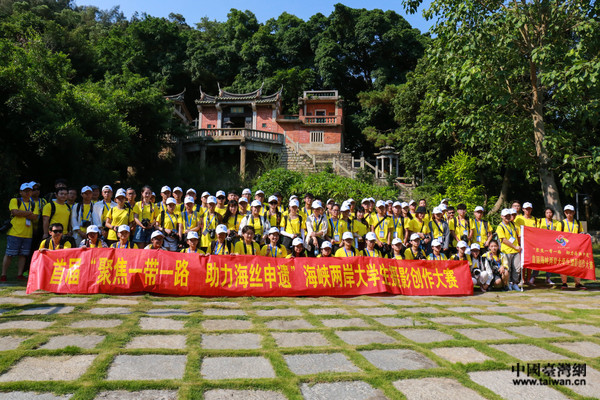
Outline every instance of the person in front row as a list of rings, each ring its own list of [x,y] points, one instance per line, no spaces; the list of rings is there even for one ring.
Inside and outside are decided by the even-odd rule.
[[[483,261],[490,269],[493,275],[492,282],[493,287],[505,290],[509,290],[509,272],[508,261],[505,254],[501,253],[499,243],[494,239],[489,242],[489,251],[483,255]]]
[[[99,228],[95,225],[89,225],[86,230],[86,238],[82,240],[79,246],[81,248],[106,248],[107,246],[105,242],[100,238],[100,232]]]
[[[428,255],[427,260],[447,260],[446,254],[442,253],[442,244],[438,239],[434,239],[431,243],[432,253]],[[437,214],[434,209],[434,218],[437,218]]]
[[[359,254],[360,256],[373,257],[384,258],[379,250],[375,248],[377,241],[377,235],[373,232],[368,232],[366,235],[366,248],[360,251]]]
[[[403,259],[402,248],[403,250],[403,239],[399,237],[397,237],[392,240],[392,251],[391,258],[394,259]]]
[[[292,242],[292,252],[286,257],[289,258],[295,258],[308,257],[308,253],[304,246],[304,242],[301,238],[297,237]]]
[[[424,251],[420,247],[421,236],[417,233],[412,233],[410,237],[410,247],[405,250],[404,255],[404,260],[426,260],[426,255]]]
[[[482,292],[486,292],[492,280],[493,276],[491,270],[486,262],[485,264],[481,255],[481,248],[479,243],[473,243],[470,248],[471,252],[470,254],[471,260],[470,264],[472,277],[473,285],[479,285]]]
[[[580,222],[575,219],[575,210],[573,205],[567,204],[563,210],[565,219],[557,223],[557,230],[559,231],[571,233],[576,233],[580,234],[584,232]],[[585,286],[581,284],[581,277],[574,277],[575,288],[581,290],[588,290]],[[560,276],[562,281],[561,290],[564,290],[568,288],[567,275],[561,274]]]
[[[343,243],[342,241],[343,246],[338,249],[335,253],[335,257],[353,257],[357,255],[354,246],[353,248],[354,242],[354,236],[351,232],[347,231],[343,233],[342,237]]]
[[[223,224],[220,224],[215,227],[215,232],[217,240],[211,242],[207,250],[207,255],[228,255],[233,253],[232,248],[232,242],[229,240],[227,240],[228,232],[227,226]],[[240,241],[236,242],[239,243]]]
[[[111,248],[120,249],[138,249],[137,245],[133,243],[130,239],[130,229],[129,225],[120,225],[118,228],[118,241],[110,246]]]
[[[151,242],[143,249],[164,250],[168,250],[163,246],[164,240],[164,236],[162,232],[158,230],[155,230],[151,235],[150,241],[151,239]]]
[[[287,258],[287,251],[283,245],[278,245],[279,237],[279,229],[275,227],[271,227],[268,233],[269,243],[264,245],[261,250],[260,255],[269,257],[278,258]]]
[[[189,247],[180,251],[182,253],[194,253],[202,255],[206,254],[203,251],[198,248],[199,241],[199,237],[198,232],[194,231],[189,231],[186,236],[187,242],[187,243]]]
[[[260,255],[260,245],[254,240],[255,232],[253,225],[247,225],[242,228],[242,239],[235,244],[234,251],[234,255]]]
[[[62,240],[63,236],[63,226],[60,222],[51,224],[48,232],[50,236],[41,242],[39,248],[40,251],[47,250],[53,250],[71,248],[70,242]]]
[[[471,259],[470,255],[466,253],[466,248],[467,250],[468,245],[466,241],[460,240],[456,245],[458,253],[454,255],[449,259],[454,260],[465,260],[469,262],[469,264],[471,263]]]
[[[321,246],[321,254],[318,255],[318,258],[323,258],[332,257],[332,243],[328,241],[324,241]]]

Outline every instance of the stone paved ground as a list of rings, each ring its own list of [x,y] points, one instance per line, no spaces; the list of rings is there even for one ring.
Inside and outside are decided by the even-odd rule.
[[[27,296],[20,286],[0,286],[0,399],[245,399],[460,399],[579,399],[600,397],[600,293],[537,289],[519,293],[491,293],[461,298],[426,297],[288,298],[171,298],[152,296],[59,296],[47,293]],[[586,386],[572,384],[524,386],[514,385],[513,380],[527,375],[524,367],[537,365],[586,363]]]

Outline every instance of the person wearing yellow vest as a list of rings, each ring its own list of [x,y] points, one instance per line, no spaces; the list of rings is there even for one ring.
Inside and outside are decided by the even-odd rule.
[[[479,285],[481,291],[486,292],[493,278],[493,275],[491,270],[483,260],[481,256],[481,249],[479,243],[473,243],[470,248],[471,252],[471,260],[470,265],[473,285]]]
[[[340,223],[343,227],[343,232],[348,231],[353,232],[354,228],[353,225],[354,221],[353,218],[350,213],[351,213],[350,208],[350,204],[346,201],[341,205],[340,210],[340,218],[339,216]]]
[[[442,244],[439,240],[435,239],[433,239],[431,243],[431,245],[432,253],[427,256],[427,260],[432,260],[436,261],[447,260],[447,258],[445,254],[441,252],[442,248]]]
[[[163,246],[170,251],[177,251],[178,244],[181,239],[180,224],[181,226],[181,217],[177,215],[175,211],[176,207],[176,200],[171,197],[166,200],[166,211],[161,210],[157,218],[156,228],[162,232],[164,236],[164,241]]]
[[[375,248],[377,241],[377,235],[373,232],[368,232],[366,236],[366,245],[365,249],[361,250],[359,253],[360,256],[372,257],[385,258],[379,250]]]
[[[403,253],[404,243],[402,239],[398,238],[394,238],[392,241],[392,252],[390,256],[391,259],[404,259]]]
[[[222,220],[223,224],[227,226],[229,240],[235,242],[239,239],[238,231],[242,220],[244,215],[239,214],[239,205],[237,200],[230,200],[227,205],[227,210],[224,215]],[[243,196],[241,199],[245,199]]]
[[[392,204],[392,214],[390,217],[391,221],[392,235],[392,240],[396,238],[400,239],[405,245],[408,234],[408,226],[407,228],[408,220],[402,215],[402,202],[397,201]]]
[[[324,241],[321,245],[321,253],[316,257],[319,258],[325,258],[332,257],[332,244],[328,241]]]
[[[253,225],[245,225],[242,229],[241,235],[243,239],[235,243],[233,255],[260,255],[261,249],[259,244],[255,240],[254,242],[255,232]]]
[[[437,240],[441,246],[442,252],[447,253],[449,250],[451,238],[451,234],[448,223],[443,219],[443,214],[442,210],[438,207],[433,207],[431,219],[428,223],[428,227],[433,240]]]
[[[195,205],[193,197],[189,196],[185,196],[184,203],[185,207],[180,216],[181,222],[180,220],[181,226],[180,233],[181,237],[187,237],[188,232],[199,232],[201,228],[202,221],[195,209]]]
[[[94,204],[93,219],[93,224],[100,228],[105,237],[109,233],[105,227],[106,215],[110,210],[112,208],[118,204],[112,200],[113,192],[112,186],[108,185],[103,186],[101,191],[103,199],[99,201]]]
[[[496,232],[501,245],[500,249],[506,256],[510,276],[509,279],[508,290],[519,290],[522,285],[521,264],[521,251],[519,233],[518,229],[512,221],[512,213],[511,209],[504,209],[501,213],[502,221],[497,227]]]
[[[151,201],[152,189],[147,185],[143,187],[141,192],[142,200],[136,203],[133,209],[134,220],[136,225],[133,238],[133,242],[137,244],[139,248],[145,248],[148,243],[149,245],[151,235],[154,230],[156,220],[157,208]]]
[[[134,213],[126,204],[126,192],[122,189],[118,189],[115,198],[117,202],[116,206],[110,209],[106,216],[105,226],[109,229],[107,237],[107,243],[110,244],[115,243],[118,239],[117,235],[118,229],[121,225],[132,225],[134,222]]]
[[[537,227],[537,218],[532,215],[533,208],[531,202],[525,202],[522,207],[523,215],[515,217],[515,225],[520,231],[521,226],[532,227]],[[532,278],[532,269],[526,268],[523,272],[523,280],[531,286],[535,286],[534,281]]]
[[[304,201],[304,207],[300,210],[299,214],[303,217],[304,221],[307,221],[308,217],[313,214],[313,210],[312,206],[314,199],[314,195],[309,192],[305,194]]]
[[[217,204],[215,208],[216,212],[223,216],[227,210],[227,206],[225,205],[226,195],[224,191],[222,190],[217,191],[217,192],[215,196],[217,200]]]
[[[109,247],[119,249],[138,249],[137,245],[130,241],[130,229],[129,225],[120,225],[118,228],[118,241],[114,243]]]
[[[328,225],[327,220],[323,214],[324,210],[322,204],[319,200],[315,200],[312,204],[313,213],[306,220],[307,231],[306,242],[307,240],[308,251],[316,256],[318,254],[320,247],[327,233]]]
[[[106,248],[107,246],[105,242],[100,238],[100,232],[99,228],[95,225],[91,225],[87,227],[86,234],[86,238],[81,241],[79,247],[82,248]]]
[[[164,236],[162,232],[158,230],[156,230],[151,234],[150,243],[143,249],[154,250],[168,250],[163,246],[164,242]]]
[[[540,229],[551,230],[556,231],[559,224],[554,218],[555,213],[553,208],[547,207],[544,211],[544,218],[538,219],[536,227]],[[531,286],[535,286],[535,278],[539,275],[540,271],[535,269],[529,282]],[[546,284],[550,286],[554,286],[555,284],[551,279],[552,273],[547,271],[546,272]]]
[[[467,242],[460,240],[457,244],[457,253],[450,257],[450,260],[460,261],[461,260],[465,260],[469,262],[469,266],[471,263],[471,259],[470,255],[466,253],[466,250],[468,246]]]
[[[63,231],[64,229],[61,223],[53,223],[49,229],[49,235],[51,236],[43,240],[40,244],[39,248],[40,252],[47,250],[54,250],[71,248],[71,245],[69,241],[63,241]]]
[[[328,230],[327,228],[326,240],[330,242],[335,250],[340,247],[343,233],[348,230],[348,225],[339,218],[340,210],[340,205],[336,203],[331,206],[330,211],[330,216],[327,222]]]
[[[216,227],[216,240],[211,243],[206,253],[208,255],[228,255],[233,253],[232,248],[232,242],[228,238],[228,230],[225,224],[221,224]]]
[[[473,233],[473,243],[479,244],[480,248],[487,249],[489,246],[489,244],[493,237],[493,229],[491,224],[487,221],[483,220],[484,208],[481,206],[476,206],[474,212],[474,220],[472,221]]]
[[[558,223],[559,231],[571,233],[581,234],[583,233],[583,229],[579,221],[575,220],[575,208],[570,203],[563,208],[565,219]],[[577,277],[574,277],[575,287],[577,289],[584,290],[588,290],[581,282],[581,278]],[[567,275],[560,274],[562,284],[560,289],[564,290],[568,288]]]
[[[473,237],[473,228],[471,224],[471,221],[467,215],[466,204],[462,203],[457,206],[457,216],[451,220],[448,221],[449,225],[449,228],[453,234],[454,238],[452,245],[456,248],[458,241],[465,241],[468,245],[471,241]]]
[[[511,209],[510,207],[511,212],[512,222],[518,227],[524,225],[522,211],[521,203],[519,200],[515,200],[512,202]]]
[[[345,232],[342,236],[343,246],[338,249],[335,253],[334,257],[352,257],[358,254],[353,246],[354,242],[354,235],[350,232]]]
[[[71,224],[73,231],[75,243],[80,243],[86,236],[86,228],[92,224],[93,216],[93,209],[94,205],[91,199],[92,197],[92,189],[88,186],[84,186],[81,190],[82,201],[73,205],[71,212]]]
[[[241,217],[243,217],[249,214],[250,214],[249,205],[249,203],[245,196],[240,197],[240,198],[238,202],[238,212]]]
[[[281,208],[280,210],[278,197],[271,195],[268,200],[269,208],[264,215],[267,220],[268,220],[271,227],[279,227],[281,223],[282,215]]]
[[[309,257],[309,255],[305,247],[304,240],[303,242],[301,238],[295,238],[292,242],[292,251],[288,254],[286,258],[298,258]]]
[[[7,281],[7,272],[14,256],[18,256],[17,269],[17,280],[28,280],[23,275],[27,258],[31,252],[34,221],[38,220],[40,211],[35,202],[31,200],[32,186],[30,183],[23,183],[20,187],[20,199],[14,198],[10,200],[9,207],[11,218],[11,226],[7,233],[7,245],[2,267],[2,273],[0,277],[0,281]]]
[[[404,252],[404,260],[426,260],[426,256],[425,252],[421,248],[421,238],[418,233],[412,233],[410,237],[410,246]]]
[[[67,188],[58,188],[56,191],[56,198],[45,205],[42,214],[44,231],[45,233],[44,238],[48,237],[49,227],[54,223],[60,223],[65,231],[65,237],[69,233],[69,229],[71,212],[71,207],[66,203],[67,193]],[[52,216],[53,208],[54,206],[54,213]]]
[[[365,245],[364,237],[369,230],[369,224],[365,217],[365,211],[363,207],[359,206],[356,211],[356,218],[353,222],[353,232],[355,239],[355,248],[359,251],[363,249]]]
[[[410,221],[408,226],[411,237],[414,234],[418,235],[420,239],[420,245],[422,249],[427,249],[431,240],[429,228],[425,222],[424,217],[427,210],[423,207],[419,207],[415,209],[414,218]]]
[[[252,200],[252,191],[248,188],[244,188],[246,189],[243,189],[241,198],[237,201],[241,200],[242,197],[246,199],[246,203],[250,203]]]
[[[206,200],[208,209],[204,214],[202,225],[202,230],[203,228],[201,239],[201,248],[205,253],[210,247],[212,242],[216,241],[216,230],[217,226],[221,224],[222,218],[221,214],[217,213],[215,208],[216,208],[217,199],[213,196],[208,196],[207,201]]]
[[[257,237],[255,239],[258,243],[258,245],[266,240],[268,232],[271,227],[269,221],[263,216],[261,212],[263,204],[258,200],[254,200],[251,205],[251,214],[244,217],[240,223],[238,234],[243,237],[243,228],[247,226],[252,226],[254,232]]]
[[[392,232],[393,226],[392,228],[391,218],[386,215],[386,203],[380,200],[376,204],[376,215],[371,217],[371,232],[375,233],[376,237],[376,247],[383,256],[389,253],[391,249]]]
[[[278,245],[279,237],[279,229],[275,227],[271,227],[268,233],[269,243],[264,245],[261,250],[260,255],[275,258],[287,258],[287,251],[283,245]]]
[[[489,246],[489,251],[482,256],[484,264],[492,271],[492,278],[491,285],[496,288],[504,290],[504,291],[509,290],[509,268],[508,261],[505,254],[501,252],[499,243],[495,239],[491,239]]]
[[[288,250],[292,251],[292,243],[295,238],[300,238],[304,241],[305,237],[306,225],[305,226],[306,221],[299,213],[299,201],[296,199],[292,199],[289,204],[288,213],[282,217],[280,227],[280,233],[283,237],[283,244]]]
[[[188,254],[192,253],[202,255],[206,254],[202,251],[202,250],[198,248],[199,241],[199,237],[198,232],[194,231],[189,231],[186,235],[186,241],[188,245],[188,247],[179,251],[182,253],[188,253]]]

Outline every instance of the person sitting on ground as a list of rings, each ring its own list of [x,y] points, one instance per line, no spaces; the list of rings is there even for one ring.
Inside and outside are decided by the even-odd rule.
[[[391,258],[394,259],[404,259],[403,254],[403,249],[404,247],[402,238],[397,237],[392,240],[392,251]]]
[[[317,258],[321,258],[332,257],[332,246],[331,242],[327,241],[324,241],[321,246],[321,254],[319,254]]]
[[[168,250],[163,246],[164,240],[164,236],[162,232],[158,230],[155,230],[151,235],[150,241],[151,239],[151,242],[143,249],[164,250]]]
[[[264,245],[261,250],[260,255],[269,257],[278,258],[283,258],[287,257],[287,251],[283,245],[278,245],[279,237],[279,229],[275,227],[271,227],[268,233],[269,243]]]
[[[296,258],[307,257],[309,256],[307,251],[304,246],[304,241],[300,238],[295,238],[292,242],[293,251],[286,257],[289,258]]]
[[[457,250],[457,254],[453,255],[450,259],[451,260],[465,260],[469,262],[469,264],[471,263],[471,259],[470,255],[466,252],[468,245],[466,241],[461,240],[456,244]]]
[[[47,238],[40,243],[39,251],[50,250],[54,250],[71,248],[70,242],[62,240],[63,238],[63,225],[60,223],[54,223],[50,225],[49,232],[50,237]]]
[[[443,260],[447,260],[446,254],[442,253],[442,244],[438,239],[434,239],[431,243],[432,253],[428,255],[427,260],[434,260],[438,261]],[[437,218],[436,217],[435,209],[434,208],[433,218]]]
[[[494,239],[489,242],[489,251],[483,255],[483,261],[488,266],[492,273],[492,279],[491,284],[494,288],[498,288],[504,290],[509,290],[508,286],[509,282],[509,272],[508,261],[505,254],[501,253],[500,250],[499,243]]]
[[[404,253],[404,260],[426,260],[426,255],[424,251],[420,248],[420,244],[421,238],[419,233],[412,233],[410,237],[410,247],[407,248]]]
[[[194,231],[189,231],[186,236],[187,243],[189,247],[181,250],[180,252],[183,253],[194,253],[202,255],[206,254],[203,251],[198,248],[199,241],[199,237],[198,232]]]
[[[482,292],[486,292],[492,280],[493,276],[489,267],[483,260],[481,253],[481,248],[479,243],[473,243],[470,248],[471,252],[470,255],[471,259],[470,266],[473,284],[474,285],[479,285]]]
[[[380,251],[375,247],[377,243],[377,235],[373,232],[368,232],[366,235],[366,245],[365,249],[364,249],[359,252],[359,256],[373,257],[384,258]]]
[[[208,255],[228,255],[233,253],[232,248],[232,241],[228,240],[228,230],[225,224],[221,224],[216,227],[215,231],[216,235],[216,240],[211,242],[207,252]]]
[[[82,248],[105,248],[107,247],[106,243],[102,240],[100,236],[100,232],[99,228],[95,225],[91,225],[87,227],[86,234],[86,238],[81,241],[79,247]]]
[[[119,249],[138,249],[137,245],[133,243],[130,239],[130,229],[129,225],[120,225],[118,228],[118,241],[114,243],[109,247]]]

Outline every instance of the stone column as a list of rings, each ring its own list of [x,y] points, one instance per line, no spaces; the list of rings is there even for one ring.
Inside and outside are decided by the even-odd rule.
[[[243,176],[245,175],[246,163],[246,145],[245,141],[241,141],[240,144],[240,175]]]

